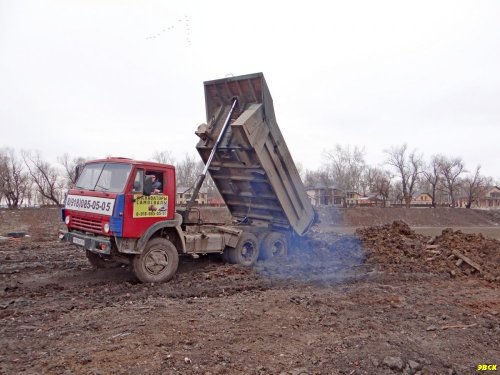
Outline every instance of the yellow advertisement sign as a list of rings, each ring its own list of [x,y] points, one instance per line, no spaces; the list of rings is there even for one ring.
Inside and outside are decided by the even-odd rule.
[[[136,194],[134,197],[133,214],[133,218],[158,217],[167,217],[168,196],[164,195],[153,195],[147,196]]]

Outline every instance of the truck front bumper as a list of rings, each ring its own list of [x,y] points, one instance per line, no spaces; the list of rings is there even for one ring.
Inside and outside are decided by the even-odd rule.
[[[111,242],[109,238],[100,236],[91,236],[87,235],[77,232],[70,232],[62,230],[59,230],[59,234],[58,236],[61,241],[66,241],[70,243],[80,247],[84,249],[95,253],[109,255],[111,252]]]

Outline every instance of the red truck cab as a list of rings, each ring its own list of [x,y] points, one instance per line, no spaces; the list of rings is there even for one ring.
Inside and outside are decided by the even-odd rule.
[[[145,162],[122,158],[108,158],[87,162],[75,185],[68,193],[63,211],[64,219],[70,231],[81,231],[109,237],[114,236],[125,238],[140,238],[148,228],[152,226],[156,221],[174,219],[175,211],[175,170],[173,166],[150,162]],[[161,184],[161,192],[157,194],[144,195],[144,183],[147,177],[154,175]]]
[[[175,168],[171,165],[121,158],[111,157],[109,158],[90,161],[85,164],[74,187],[68,192],[62,212],[62,217],[67,227],[67,231],[60,231],[59,238],[84,248],[91,263],[97,266],[103,266],[112,259],[130,263],[133,254],[140,254],[152,228],[162,227],[179,227],[181,218],[175,211]],[[153,175],[161,187],[154,192],[150,183]]]

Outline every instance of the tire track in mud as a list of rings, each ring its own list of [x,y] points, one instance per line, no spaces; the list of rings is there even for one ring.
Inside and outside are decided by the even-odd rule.
[[[216,256],[209,256],[194,260],[188,257],[182,257],[177,275],[168,283],[154,286],[153,295],[179,299],[183,299],[207,297],[212,298],[227,296],[240,293],[260,292],[271,289],[291,288],[309,284],[320,285],[336,284],[367,277],[374,268],[362,266],[364,256],[358,240],[348,237],[329,234],[326,238],[309,238],[296,245],[294,250],[286,260],[260,262],[252,269],[225,264]],[[0,271],[4,280],[9,276],[9,285],[16,285],[8,293],[13,298],[27,293],[45,298],[74,298],[82,293],[92,297],[105,298],[109,301],[118,301],[123,298],[142,298],[144,286],[140,285],[126,266],[117,269],[93,270],[88,263],[83,252],[71,246],[54,241],[49,243],[23,244],[0,248],[0,256],[3,262]],[[9,291],[9,286],[3,292]]]

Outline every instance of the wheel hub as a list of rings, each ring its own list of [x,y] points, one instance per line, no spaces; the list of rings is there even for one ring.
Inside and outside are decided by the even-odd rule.
[[[252,244],[250,243],[245,243],[243,247],[242,246],[241,256],[246,259],[250,259],[254,256],[255,252],[255,250]]]
[[[145,266],[146,270],[152,274],[157,275],[164,271],[168,265],[168,255],[164,251],[160,250],[152,250],[147,256],[145,260]]]
[[[282,242],[280,241],[275,241],[273,244],[271,251],[273,256],[280,256],[284,253],[283,252],[284,247]]]

